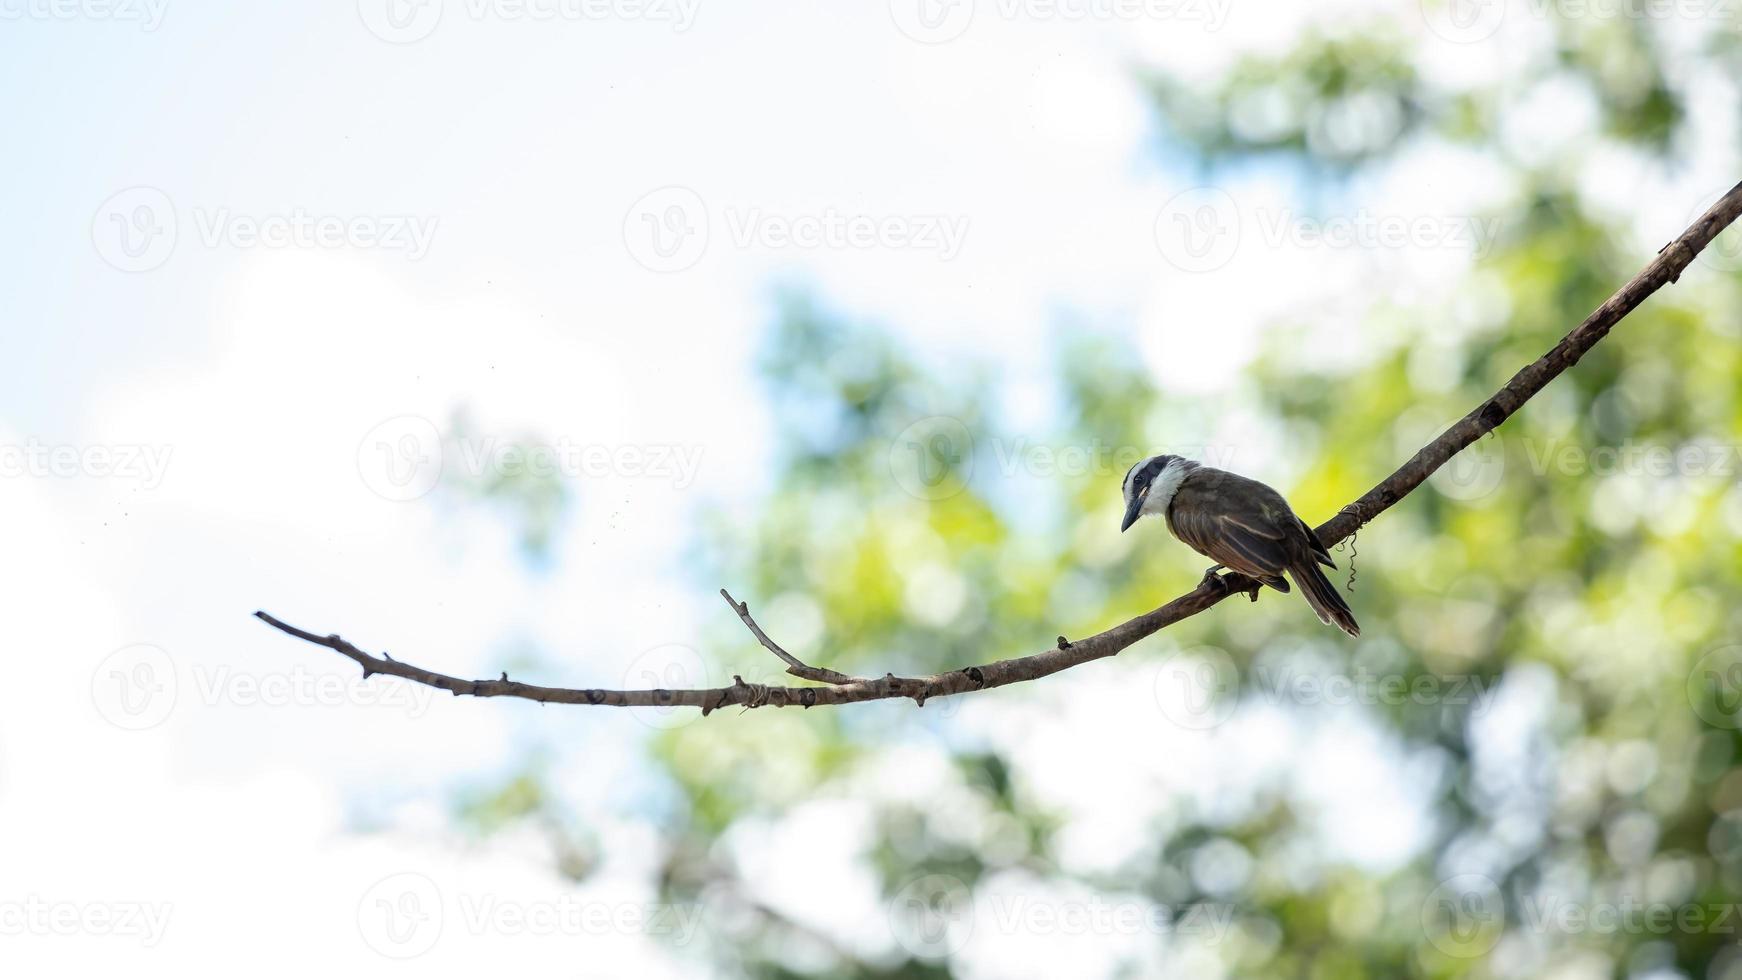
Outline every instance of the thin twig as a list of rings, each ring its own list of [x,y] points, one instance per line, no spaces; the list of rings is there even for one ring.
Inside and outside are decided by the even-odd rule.
[[[748,604],[736,601],[723,587],[719,593],[761,644],[787,664],[787,673],[805,679],[830,684],[847,684],[863,680],[828,669],[812,667],[803,663],[775,643],[756,622],[749,613]]]
[[[1217,579],[1206,578],[1194,590],[1156,609],[1097,634],[1035,654],[923,677],[857,678],[804,664],[771,640],[750,615],[748,607],[721,593],[758,641],[787,665],[787,673],[828,686],[795,688],[750,684],[735,676],[731,687],[708,689],[607,690],[539,687],[509,680],[462,680],[388,658],[371,656],[336,635],[321,636],[293,627],[262,611],[254,615],[285,633],[336,651],[361,665],[365,675],[389,674],[461,695],[522,698],[544,702],[623,706],[694,706],[706,714],[726,705],[812,706],[908,697],[923,705],[927,699],[976,691],[1037,679],[1092,660],[1113,656],[1167,626],[1208,609],[1230,595],[1252,590],[1258,584],[1233,573]],[[1665,245],[1648,265],[1543,356],[1521,370],[1495,394],[1423,448],[1382,482],[1315,530],[1326,546],[1339,543],[1409,494],[1455,454],[1493,430],[1606,336],[1613,326],[1664,285],[1675,282],[1695,257],[1742,213],[1742,184],[1736,185],[1676,239]]]

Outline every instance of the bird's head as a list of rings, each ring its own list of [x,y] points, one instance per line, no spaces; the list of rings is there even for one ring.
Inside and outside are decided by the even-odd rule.
[[[1122,487],[1125,509],[1120,531],[1128,530],[1140,517],[1153,514],[1164,514],[1186,473],[1196,467],[1196,463],[1179,456],[1164,454],[1150,457],[1133,465],[1126,475]]]

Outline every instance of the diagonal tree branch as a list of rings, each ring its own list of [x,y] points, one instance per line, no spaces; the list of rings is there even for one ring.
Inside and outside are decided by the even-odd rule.
[[[909,697],[921,705],[929,698],[959,694],[1037,679],[1092,660],[1113,656],[1167,626],[1198,613],[1237,593],[1255,591],[1258,583],[1232,573],[1219,578],[1207,577],[1196,589],[1156,609],[1073,644],[1060,637],[1058,647],[1037,654],[921,677],[856,678],[831,670],[808,666],[772,641],[751,616],[747,604],[735,601],[724,589],[720,593],[759,642],[787,665],[787,674],[826,685],[818,687],[778,687],[747,683],[737,676],[730,687],[707,689],[606,690],[543,687],[509,680],[464,680],[364,652],[336,635],[322,636],[291,626],[262,611],[256,617],[290,635],[334,650],[362,665],[364,675],[389,674],[461,695],[520,698],[553,703],[625,706],[694,706],[706,713],[731,704],[747,707],[834,704]],[[1423,448],[1383,481],[1315,530],[1326,546],[1337,544],[1411,492],[1454,455],[1497,427],[1607,335],[1613,326],[1663,286],[1674,282],[1701,251],[1742,213],[1742,184],[1738,184],[1545,355],[1523,368],[1496,393]]]

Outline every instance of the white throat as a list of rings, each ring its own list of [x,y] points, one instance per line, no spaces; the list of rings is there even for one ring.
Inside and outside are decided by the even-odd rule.
[[[1165,468],[1151,483],[1150,488],[1139,513],[1165,516],[1167,509],[1185,478],[1199,465],[1189,460],[1180,460]]]

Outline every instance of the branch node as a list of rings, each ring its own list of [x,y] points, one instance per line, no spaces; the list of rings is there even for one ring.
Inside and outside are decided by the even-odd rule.
[[[733,675],[734,687],[746,689],[746,694],[743,701],[745,711],[768,704],[770,690],[766,685],[746,683],[739,675]]]
[[[1057,649],[1061,650],[1067,650],[1071,649],[1072,645],[1065,636],[1061,635],[1057,637]]]

